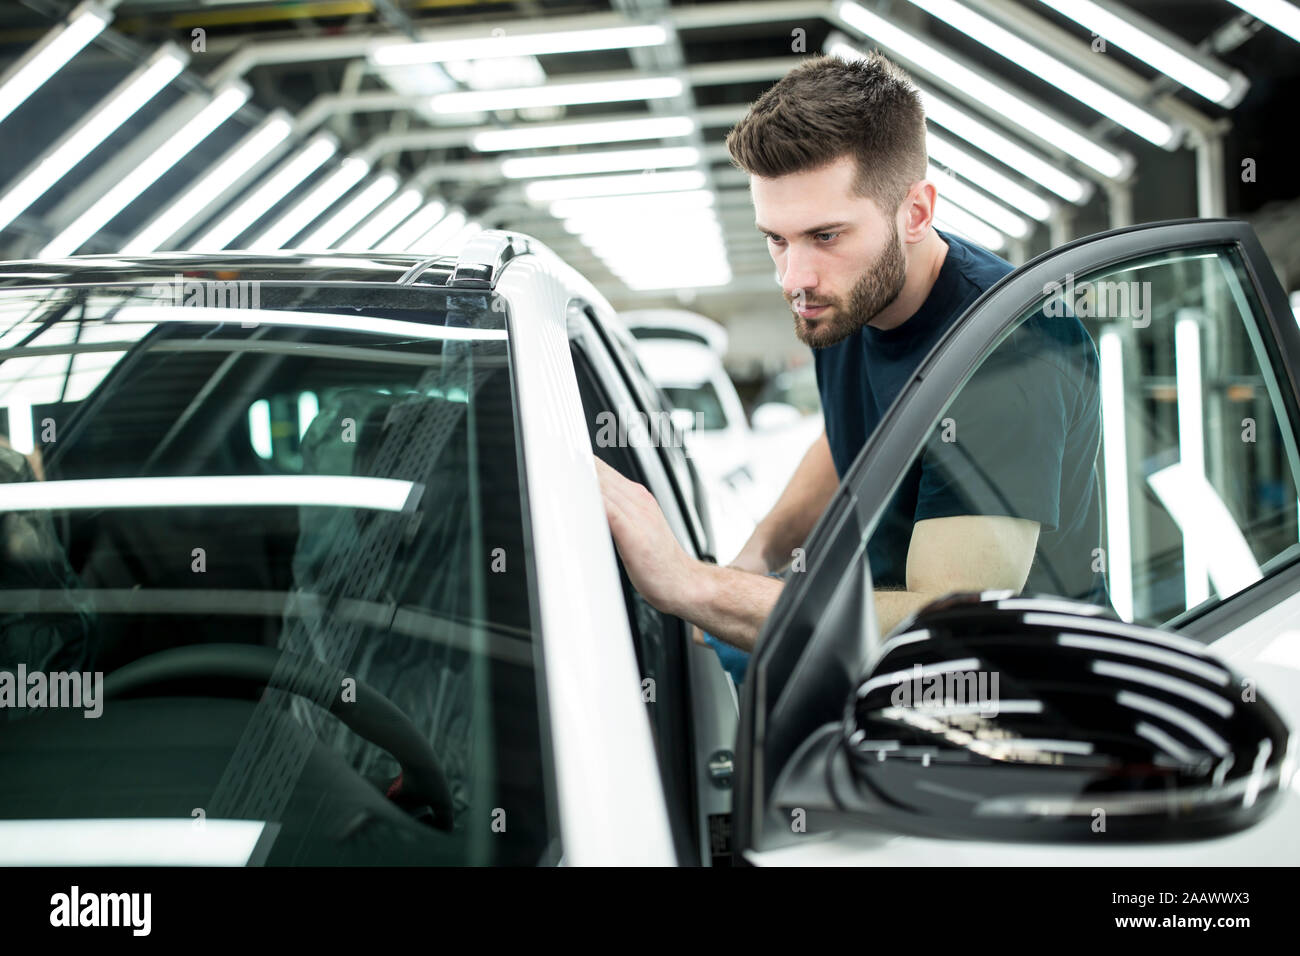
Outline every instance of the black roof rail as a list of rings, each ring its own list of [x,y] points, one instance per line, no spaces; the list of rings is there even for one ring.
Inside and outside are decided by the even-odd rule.
[[[525,235],[495,229],[482,231],[470,239],[457,258],[456,266],[446,284],[450,287],[489,289],[494,287],[503,267],[516,256],[526,254],[530,249],[530,241]]]

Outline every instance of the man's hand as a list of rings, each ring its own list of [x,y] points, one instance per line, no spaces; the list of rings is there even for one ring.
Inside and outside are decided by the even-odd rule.
[[[625,478],[614,469],[597,458],[595,462],[606,512],[616,547],[633,586],[657,610],[680,617],[688,617],[694,591],[699,582],[703,563],[691,558],[678,543],[653,495],[643,486]]]
[[[743,650],[751,651],[759,631],[780,594],[783,583],[772,578],[698,561],[690,557],[679,545],[655,499],[647,489],[622,477],[619,473],[596,458],[596,466],[606,512],[617,549],[633,586],[656,609],[684,620]]]

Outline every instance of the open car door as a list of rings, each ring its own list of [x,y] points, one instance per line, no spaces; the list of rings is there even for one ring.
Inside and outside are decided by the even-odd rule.
[[[1300,454],[1300,328],[1261,246],[1247,224],[1224,220],[1192,220],[1137,226],[1082,239],[1040,256],[990,288],[946,334],[918,369],[865,445],[809,539],[803,557],[761,634],[742,696],[733,823],[737,859],[747,863],[1117,865],[1291,863],[1300,849],[1300,798],[1291,786],[1300,716]],[[946,501],[946,515],[1009,516],[1038,522],[1038,544],[1026,588],[951,600],[879,635],[874,594],[882,577],[906,565],[897,525],[921,519],[916,483]],[[1002,713],[954,705],[950,689],[928,713],[873,701],[926,674],[950,671],[962,658],[1002,679]]]

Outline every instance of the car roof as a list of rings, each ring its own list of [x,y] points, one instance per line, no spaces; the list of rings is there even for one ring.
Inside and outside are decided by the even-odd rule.
[[[484,230],[465,244],[458,254],[426,255],[412,253],[288,251],[269,254],[241,252],[167,252],[142,255],[105,254],[67,257],[59,259],[0,262],[0,288],[141,283],[177,277],[223,281],[378,283],[402,285],[426,285],[483,290],[493,288],[503,269],[514,258],[544,248],[537,240],[520,233],[501,230]]]
[[[190,279],[218,281],[242,280],[277,281],[446,285],[458,262],[455,256],[436,258],[411,254],[341,253],[298,253],[262,254],[220,252],[212,253],[168,253],[126,256],[110,254],[67,257],[62,259],[0,262],[0,288],[139,283],[180,276]],[[429,264],[404,282],[404,277],[423,262]]]

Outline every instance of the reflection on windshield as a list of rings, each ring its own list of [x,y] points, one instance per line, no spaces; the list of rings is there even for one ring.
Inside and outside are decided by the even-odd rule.
[[[94,720],[53,707],[0,707],[0,822],[53,818],[264,821],[254,863],[534,863],[556,857],[543,780],[531,612],[504,313],[480,295],[456,297],[425,289],[365,289],[363,308],[344,289],[263,284],[257,310],[158,303],[149,290],[6,290],[0,296],[0,396],[7,413],[0,460],[0,674],[103,674],[106,701]],[[66,773],[85,782],[76,754],[96,754],[105,772],[93,786],[75,786],[34,768],[52,752],[68,753]]]

